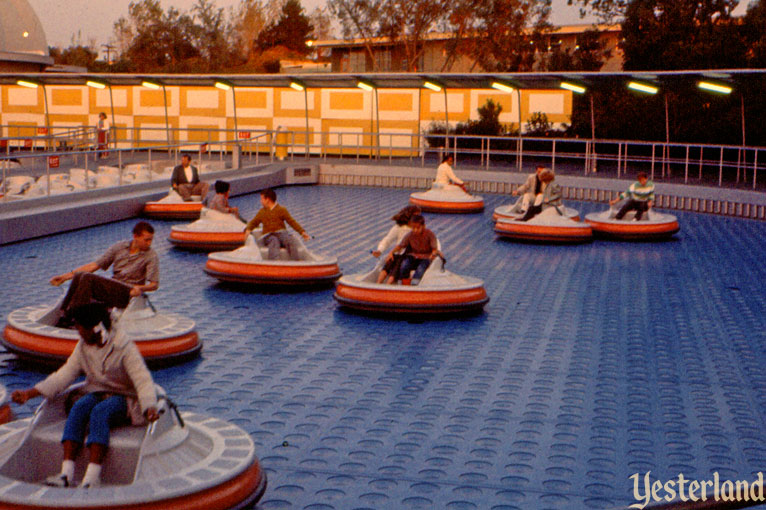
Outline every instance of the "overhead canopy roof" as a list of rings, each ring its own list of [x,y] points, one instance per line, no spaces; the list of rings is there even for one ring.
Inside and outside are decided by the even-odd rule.
[[[576,83],[588,88],[601,88],[619,86],[631,80],[641,81],[663,87],[675,88],[686,86],[696,86],[697,81],[706,80],[722,83],[741,90],[755,86],[760,88],[766,75],[766,70],[738,69],[730,70],[602,73],[598,72],[497,73],[361,73],[357,74],[313,73],[287,75],[283,74],[261,74],[257,75],[237,74],[230,75],[134,74],[29,73],[25,74],[0,73],[0,84],[14,84],[20,79],[48,85],[84,85],[88,79],[116,86],[139,86],[145,80],[168,86],[212,86],[220,80],[236,87],[288,87],[292,81],[297,81],[309,88],[355,88],[360,79],[381,89],[420,88],[425,81],[431,81],[449,89],[472,89],[489,88],[495,80],[517,88],[526,89],[557,89],[562,81]]]

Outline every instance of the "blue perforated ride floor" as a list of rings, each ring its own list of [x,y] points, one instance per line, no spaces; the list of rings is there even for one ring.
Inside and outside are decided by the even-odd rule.
[[[469,318],[413,322],[364,317],[337,310],[330,289],[287,293],[248,292],[224,286],[202,272],[206,255],[175,250],[166,239],[172,222],[158,222],[155,246],[161,258],[161,287],[151,298],[156,307],[194,317],[205,344],[200,360],[155,372],[155,378],[182,408],[234,421],[254,436],[270,485],[259,507],[308,509],[415,508],[462,509],[609,508],[634,503],[630,474],[651,471],[653,477],[710,479],[715,471],[723,479],[751,479],[766,466],[766,376],[762,368],[766,335],[766,223],[705,215],[679,213],[681,231],[672,242],[647,244],[598,241],[574,247],[519,244],[496,239],[489,220],[494,207],[508,202],[508,197],[487,196],[483,215],[426,215],[427,226],[439,235],[450,271],[483,278],[491,300],[483,315]],[[279,199],[315,238],[308,247],[337,256],[345,274],[369,270],[375,260],[368,254],[391,225],[389,217],[407,202],[408,190],[316,186],[278,189]],[[28,304],[52,302],[63,292],[46,284],[49,277],[95,259],[108,245],[130,236],[133,220],[1,247],[0,316]],[[0,379],[10,390],[32,384],[44,375],[23,369],[4,353]],[[249,219],[256,211],[257,194],[232,200]],[[570,203],[585,213],[604,208],[600,205]],[[29,415],[34,407],[28,403],[18,414]]]

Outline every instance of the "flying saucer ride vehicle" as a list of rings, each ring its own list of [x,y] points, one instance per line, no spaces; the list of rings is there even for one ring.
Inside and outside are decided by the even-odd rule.
[[[617,219],[616,215],[622,205],[621,201],[603,212],[590,213],[585,216],[585,221],[590,224],[596,237],[618,240],[639,241],[650,241],[667,240],[681,230],[676,216],[659,212],[652,208],[645,212],[639,221],[635,219],[636,211],[628,211],[622,219]]]
[[[135,343],[149,366],[164,366],[188,360],[198,355],[202,347],[202,343],[196,331],[195,322],[191,319],[181,315],[157,311],[146,296],[141,295],[132,299],[119,318],[122,328]],[[73,351],[79,337],[77,330],[55,327],[58,316],[59,302],[54,305],[32,305],[15,310],[10,313],[0,342],[10,351],[22,358],[52,365],[61,365]]]
[[[459,275],[446,270],[444,260],[438,256],[432,262],[417,285],[409,285],[409,279],[403,280],[403,285],[376,282],[384,261],[380,261],[371,272],[342,276],[337,282],[334,297],[341,307],[361,311],[382,314],[426,315],[438,315],[468,313],[481,311],[489,300],[482,279]]]
[[[188,412],[180,413],[158,387],[160,419],[146,426],[123,426],[112,429],[109,448],[101,473],[101,485],[85,489],[44,486],[46,478],[58,472],[62,458],[61,436],[66,418],[66,402],[69,395],[82,384],[73,386],[65,393],[42,403],[32,417],[0,425],[0,507],[19,510],[60,509],[105,509],[126,508],[137,510],[222,510],[246,508],[257,502],[266,490],[267,478],[256,455],[254,442],[246,432],[237,426],[214,417]],[[75,476],[80,478],[87,462],[85,454],[76,459]]]
[[[284,286],[306,286],[329,285],[341,276],[337,258],[315,253],[307,249],[300,237],[293,233],[293,243],[297,248],[298,260],[291,260],[283,247],[277,260],[267,259],[268,250],[262,239],[256,231],[246,239],[244,246],[232,251],[209,253],[204,272],[222,281],[257,285]]]
[[[235,215],[221,212],[203,207],[200,214],[200,219],[189,224],[172,226],[168,240],[177,247],[190,250],[209,251],[232,249],[243,245],[246,237],[245,230],[246,224]]]

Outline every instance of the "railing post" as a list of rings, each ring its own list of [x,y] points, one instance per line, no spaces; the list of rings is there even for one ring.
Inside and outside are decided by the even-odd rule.
[[[50,162],[48,158],[49,157],[45,157],[46,165],[47,186],[47,196],[50,196],[50,189],[51,185],[50,174]]]
[[[556,152],[556,140],[555,138],[552,142],[552,153],[551,170],[555,173]]]
[[[688,178],[689,158],[690,146],[687,144],[686,148],[685,167],[685,172],[684,183],[688,183]]]
[[[654,173],[655,165],[655,151],[656,145],[652,143],[651,169],[651,174],[650,179],[654,180],[655,172]]]
[[[487,147],[486,166],[487,171],[489,168],[490,163],[491,145],[491,138],[487,138]]]
[[[699,171],[698,180],[701,181],[702,179],[703,158],[704,147],[700,145],[700,152],[699,167]]]
[[[754,156],[753,173],[753,186],[752,186],[755,191],[756,187],[757,169],[758,153],[759,151],[756,147]]]
[[[722,146],[720,149],[719,171],[719,187],[723,186],[722,185],[722,179],[723,161],[723,157],[724,149]]]
[[[742,156],[742,150],[740,147],[738,150],[737,168],[736,177],[736,184],[739,184],[740,180],[740,168]]]
[[[617,178],[620,178],[622,159],[622,145],[623,147],[622,141],[618,143],[617,165]]]
[[[427,139],[422,133],[422,131],[419,131],[418,138],[418,143],[420,148],[421,162],[421,167],[425,167],[425,156],[427,144]]]

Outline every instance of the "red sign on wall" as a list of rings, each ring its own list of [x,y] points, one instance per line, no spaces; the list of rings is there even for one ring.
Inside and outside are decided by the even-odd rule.
[[[33,144],[33,143],[32,139],[25,139],[24,142],[24,147],[27,148],[32,148]]]
[[[59,168],[60,164],[60,157],[58,156],[49,156],[48,159],[48,166],[51,168]]]
[[[202,154],[206,154],[208,149],[208,144],[206,143],[204,143],[200,145],[200,151]]]
[[[48,133],[48,128],[46,127],[37,127],[37,134],[40,135],[47,135]]]
[[[238,137],[241,139],[247,139],[251,138],[251,132],[249,131],[239,131],[238,133]]]

